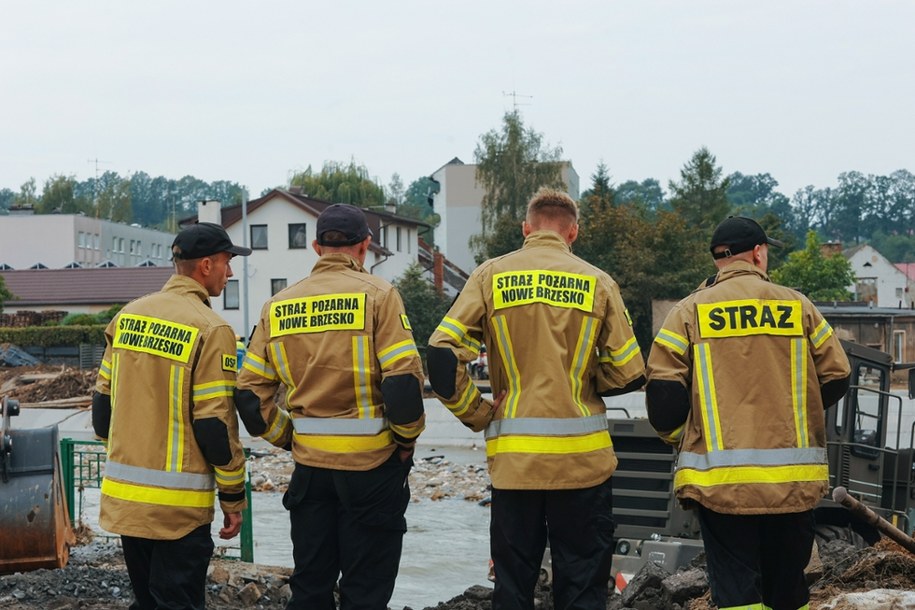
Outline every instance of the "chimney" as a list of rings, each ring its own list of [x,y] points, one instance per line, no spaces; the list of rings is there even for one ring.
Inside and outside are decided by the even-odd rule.
[[[433,253],[433,284],[435,289],[439,294],[443,294],[443,276],[444,275],[443,264],[444,256],[436,249]]]
[[[821,253],[824,257],[828,257],[843,253],[842,252],[842,246],[841,242],[826,242],[821,245]]]
[[[217,200],[202,200],[198,202],[198,222],[207,222],[222,225],[221,212],[221,203]]]

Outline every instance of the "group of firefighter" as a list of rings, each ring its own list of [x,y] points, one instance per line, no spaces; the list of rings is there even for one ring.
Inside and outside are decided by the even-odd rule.
[[[717,272],[673,308],[655,338],[646,365],[616,281],[571,252],[579,231],[577,203],[562,191],[543,188],[528,203],[521,248],[477,267],[428,342],[426,369],[431,388],[445,407],[472,431],[484,433],[492,489],[490,545],[495,575],[493,609],[532,609],[545,545],[551,548],[554,608],[605,610],[614,544],[611,477],[617,465],[602,398],[644,389],[648,418],[662,439],[679,450],[674,482],[678,500],[698,512],[714,603],[721,609],[796,610],[807,608],[809,594],[803,575],[814,542],[812,509],[827,490],[824,411],[847,391],[849,363],[829,324],[805,296],[768,280],[768,248],[781,245],[750,218],[728,217],[716,227],[709,247]],[[101,491],[100,526],[119,535],[135,597],[132,609],[204,609],[206,574],[213,549],[214,487],[224,517],[219,537],[232,539],[241,529],[246,471],[238,427],[292,453],[296,465],[282,503],[289,513],[294,565],[288,609],[333,610],[337,589],[341,610],[384,610],[391,598],[400,561],[414,447],[425,426],[423,365],[401,297],[391,284],[367,272],[364,265],[374,238],[361,209],[336,203],[319,214],[313,247],[320,258],[307,277],[274,295],[264,306],[240,363],[233,328],[209,307],[232,276],[231,258],[252,252],[233,243],[221,225],[200,222],[179,232],[171,248],[176,271],[161,291],[130,302],[110,324],[93,405],[94,432],[107,443],[108,458]],[[492,398],[483,396],[467,371],[482,349],[488,350]]]

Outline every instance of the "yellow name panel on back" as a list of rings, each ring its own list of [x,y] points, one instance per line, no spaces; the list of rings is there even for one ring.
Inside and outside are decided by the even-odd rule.
[[[576,309],[588,312],[593,311],[593,304],[596,287],[596,278],[592,276],[545,270],[526,270],[497,273],[492,278],[493,301],[495,310],[535,303],[543,303],[551,306]]]
[[[713,338],[758,335],[803,336],[801,301],[792,300],[776,300],[744,299],[706,304],[697,304],[699,333],[702,338]]]
[[[145,316],[129,314],[120,314],[112,346],[113,348],[147,353],[183,363],[189,362],[199,330],[193,327],[166,320]]]
[[[361,330],[365,328],[365,307],[366,295],[362,293],[340,293],[278,301],[272,304],[270,310],[270,337],[304,333],[316,333],[339,330]]]

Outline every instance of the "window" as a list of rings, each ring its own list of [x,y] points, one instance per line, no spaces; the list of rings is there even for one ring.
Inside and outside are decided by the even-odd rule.
[[[271,296],[276,294],[287,287],[287,279],[283,278],[275,278],[271,280]]]
[[[86,246],[86,235],[84,232],[80,231],[79,233],[78,231],[78,247],[81,248],[85,248]]]
[[[267,225],[251,225],[250,228],[251,248],[256,250],[259,249],[268,249],[268,229]]]
[[[289,249],[298,249],[307,248],[308,244],[307,235],[307,225],[304,223],[292,223],[288,225],[289,237]]]
[[[902,287],[896,287],[895,291],[895,295],[897,299],[902,299],[903,297],[903,293],[904,291]]]
[[[407,252],[408,254],[412,253],[412,249],[411,244],[412,240],[411,235],[411,230],[407,228],[406,236],[407,234]]]
[[[396,251],[401,253],[402,243],[402,231],[400,226],[396,226]]]
[[[237,310],[240,308],[239,287],[239,280],[228,280],[223,293],[223,308],[226,310]]]
[[[906,330],[893,330],[893,348],[894,358],[896,363],[902,363],[906,361],[906,355],[905,351],[906,343]]]
[[[93,237],[93,246],[95,250],[99,250],[100,248],[100,237],[98,234],[94,234]]]

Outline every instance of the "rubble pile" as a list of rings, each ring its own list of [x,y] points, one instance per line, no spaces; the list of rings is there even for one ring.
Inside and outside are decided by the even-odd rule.
[[[416,457],[409,479],[412,497],[414,503],[425,499],[438,500],[458,498],[474,502],[484,501],[490,494],[489,488],[490,482],[486,465],[481,463],[469,464],[456,464],[446,459],[443,455],[435,454]],[[290,452],[282,449],[272,449],[252,451],[249,461],[252,489],[256,491],[267,491],[284,492],[288,486],[294,465]]]
[[[115,543],[94,542],[88,545],[74,549],[67,567],[60,570],[43,570],[0,577],[0,606],[6,610],[95,610],[128,608],[132,599],[132,591],[120,550]],[[288,581],[292,569],[252,565],[232,560],[214,559],[211,563],[206,584],[207,596],[207,607],[229,610],[283,610],[290,596]]]
[[[0,379],[0,394],[17,400],[24,406],[61,406],[65,407],[84,406],[91,404],[91,395],[94,389],[97,377],[97,369],[85,370],[63,366],[19,367],[3,370]]]

